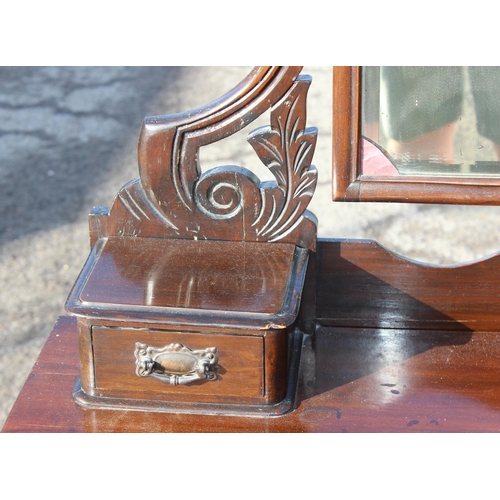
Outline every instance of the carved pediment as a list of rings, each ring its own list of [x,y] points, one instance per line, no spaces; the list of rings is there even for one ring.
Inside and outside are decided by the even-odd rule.
[[[317,137],[317,128],[306,128],[306,98],[311,79],[307,76],[299,76],[299,67],[263,67],[254,69],[243,82],[223,97],[197,110],[174,115],[149,117],[144,120],[139,143],[139,165],[140,177],[125,185],[118,194],[109,213],[96,214],[91,222],[94,242],[98,236],[150,237],[241,241],[286,242],[308,248],[315,243],[316,218],[306,209],[314,192],[317,180],[317,171],[311,164]],[[202,174],[198,161],[200,148],[229,136],[243,128],[271,108],[269,126],[259,128],[249,134],[248,140],[261,160],[274,176],[274,181],[261,182],[251,171],[239,166],[227,165],[214,168]]]

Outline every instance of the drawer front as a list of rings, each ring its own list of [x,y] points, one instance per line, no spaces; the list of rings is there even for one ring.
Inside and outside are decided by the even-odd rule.
[[[199,402],[231,398],[263,398],[265,390],[264,338],[260,336],[221,334],[205,334],[194,332],[171,332],[152,330],[100,327],[92,326],[92,335],[96,394],[113,397],[128,397],[136,399],[155,400],[167,399],[173,401],[183,401],[193,399]],[[216,368],[210,367],[210,373],[214,373],[213,379],[190,380],[197,377],[190,374],[191,379],[181,376],[177,379],[178,386],[171,383],[173,379],[163,374],[158,375],[158,371],[142,376],[137,373],[136,359],[140,356],[138,344],[149,347],[148,355],[162,353],[156,359],[166,366],[192,367],[208,348],[216,348],[217,362]],[[155,366],[163,367],[156,361]]]

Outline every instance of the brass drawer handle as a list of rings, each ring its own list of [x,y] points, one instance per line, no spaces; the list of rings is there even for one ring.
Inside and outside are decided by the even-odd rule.
[[[211,347],[199,350],[193,350],[188,347],[181,344],[175,343],[170,344],[162,348],[158,348],[137,342],[135,351],[136,365],[136,373],[138,376],[145,377],[151,376],[172,385],[184,385],[194,381],[201,380],[215,381],[217,379],[218,357],[218,352],[216,347]]]

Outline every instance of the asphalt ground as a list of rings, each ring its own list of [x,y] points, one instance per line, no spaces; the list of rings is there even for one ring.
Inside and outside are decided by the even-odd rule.
[[[137,176],[137,139],[144,116],[186,111],[207,103],[225,93],[248,73],[249,68],[214,67],[1,67],[0,72],[0,284],[0,428],[4,422],[58,315],[63,314],[65,300],[89,252],[87,217],[93,205],[110,205],[120,187]],[[450,264],[478,259],[499,250],[500,207],[485,207],[374,203],[332,203],[331,198],[331,67],[305,67],[303,71],[313,77],[308,102],[308,126],[318,126],[319,134],[314,162],[319,171],[319,184],[310,208],[319,218],[319,238],[373,238],[391,250],[412,259],[439,264]],[[245,139],[246,134],[260,124],[266,124],[269,117],[265,116],[258,123],[229,139],[202,149],[201,162],[204,169],[226,164],[242,165],[253,170],[263,180],[270,177]]]

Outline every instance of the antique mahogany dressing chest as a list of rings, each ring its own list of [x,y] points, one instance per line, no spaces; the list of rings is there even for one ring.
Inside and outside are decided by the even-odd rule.
[[[292,409],[303,331],[310,327],[304,310],[298,319],[310,254],[316,249],[316,221],[306,209],[316,186],[317,171],[311,164],[317,133],[315,128],[306,128],[305,104],[310,78],[299,76],[300,68],[270,68],[256,68],[240,85],[220,99],[198,110],[173,116],[146,117],[139,141],[139,178],[122,187],[111,207],[95,207],[90,216],[91,253],[67,301],[67,312],[78,317],[82,385],[75,392],[76,401],[85,406],[213,413],[279,414]],[[277,180],[263,183],[251,172],[238,166],[221,166],[201,174],[197,156],[200,147],[233,134],[270,109],[270,126],[257,129],[247,139]]]
[[[294,67],[255,68],[241,84],[220,99],[188,113],[145,118],[139,141],[139,177],[122,187],[111,206],[94,208],[90,216],[90,255],[67,300],[69,315],[59,318],[2,431],[7,432],[500,432],[500,254],[473,262],[449,266],[429,265],[399,257],[372,240],[316,238],[316,218],[306,209],[316,186],[316,169],[311,165],[317,130],[306,127],[306,95],[310,80]],[[361,134],[361,68],[336,66],[333,71],[333,199],[341,201],[405,201],[498,204],[499,178],[468,178],[365,175],[366,142]],[[249,133],[248,140],[275,180],[262,182],[248,170],[231,164],[200,172],[199,148],[229,136],[269,111],[269,125]]]

